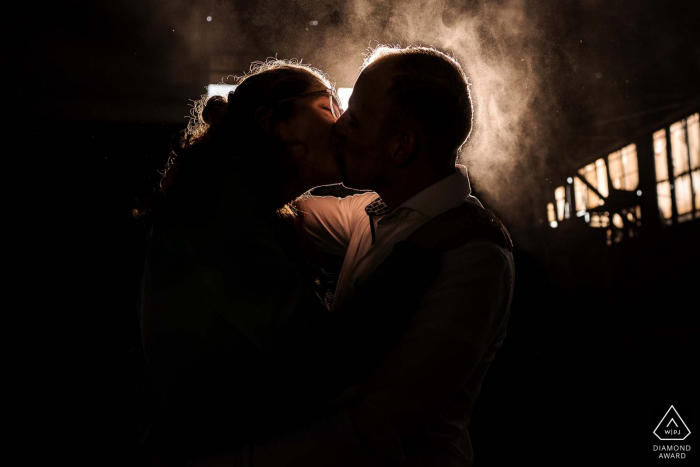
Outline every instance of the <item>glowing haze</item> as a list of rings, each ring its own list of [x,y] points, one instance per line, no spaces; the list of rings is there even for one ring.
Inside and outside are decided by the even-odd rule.
[[[277,2],[262,0],[254,5],[234,4],[198,5],[182,26],[193,38],[192,47],[203,49],[212,57],[212,84],[230,73],[241,74],[252,60],[263,60],[269,56],[300,59],[326,71],[338,87],[351,87],[357,77],[364,53],[378,44],[434,46],[454,56],[462,65],[471,82],[475,105],[474,127],[470,141],[463,150],[460,161],[468,166],[476,191],[503,212],[523,209],[521,196],[524,187],[533,186],[532,174],[539,173],[552,127],[541,122],[556,119],[556,98],[541,66],[547,47],[537,11],[532,3],[520,0],[493,2],[459,2],[444,0],[416,0],[385,3],[365,0],[323,2],[312,0]],[[533,211],[527,205],[528,218]]]
[[[516,190],[509,189],[524,183],[532,183],[526,166],[539,161],[534,155],[549,138],[533,112],[534,99],[545,91],[546,84],[537,67],[535,57],[542,52],[543,40],[538,30],[537,17],[529,14],[523,1],[479,3],[467,10],[445,0],[396,2],[387,16],[378,15],[371,2],[358,0],[345,10],[353,33],[346,35],[344,48],[357,47],[357,42],[363,43],[362,37],[403,45],[432,45],[455,56],[462,65],[471,81],[475,105],[474,127],[470,141],[462,152],[461,161],[467,165],[477,190],[506,210]],[[332,68],[342,69],[341,75],[345,77],[353,72],[352,65],[336,62]],[[541,103],[536,111],[542,113]],[[552,115],[544,115],[548,120]]]

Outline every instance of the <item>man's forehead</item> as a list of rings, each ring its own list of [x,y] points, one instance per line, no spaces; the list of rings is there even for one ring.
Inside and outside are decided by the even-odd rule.
[[[354,104],[363,107],[375,107],[382,104],[391,84],[391,80],[394,74],[392,70],[384,66],[377,66],[377,63],[373,63],[361,72],[354,86],[352,95]]]
[[[388,87],[391,82],[392,77],[396,74],[396,70],[391,65],[388,60],[385,59],[380,61],[374,62],[367,66],[360,74],[357,81],[362,81],[370,83],[373,86],[382,85]]]

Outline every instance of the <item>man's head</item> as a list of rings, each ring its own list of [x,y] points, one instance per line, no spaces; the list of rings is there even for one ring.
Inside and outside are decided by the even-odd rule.
[[[366,60],[362,71],[355,84],[348,108],[336,124],[336,132],[340,138],[339,153],[344,172],[344,184],[354,188],[377,190],[396,181],[398,174],[431,172],[433,176],[447,175],[453,171],[458,151],[470,135],[472,119],[472,103],[468,80],[457,61],[443,53],[432,48],[418,47],[398,48],[378,47]]]

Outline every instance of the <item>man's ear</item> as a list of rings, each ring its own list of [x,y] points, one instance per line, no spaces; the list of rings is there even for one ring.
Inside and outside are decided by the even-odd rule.
[[[254,120],[257,126],[261,128],[267,135],[272,134],[273,130],[271,126],[272,118],[274,114],[274,110],[269,107],[263,106],[256,110],[254,117]]]
[[[418,136],[416,132],[412,131],[403,131],[397,135],[390,145],[391,156],[395,166],[400,167],[404,167],[410,164],[416,157],[418,150]]]

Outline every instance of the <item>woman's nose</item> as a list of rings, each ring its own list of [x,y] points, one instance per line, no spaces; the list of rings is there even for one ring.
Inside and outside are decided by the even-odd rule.
[[[341,138],[345,136],[346,121],[347,119],[345,113],[343,113],[337,120],[334,125],[334,138]]]
[[[331,143],[334,145],[338,145],[341,141],[342,140],[342,136],[338,133],[337,128],[337,122],[334,126],[331,139]]]

